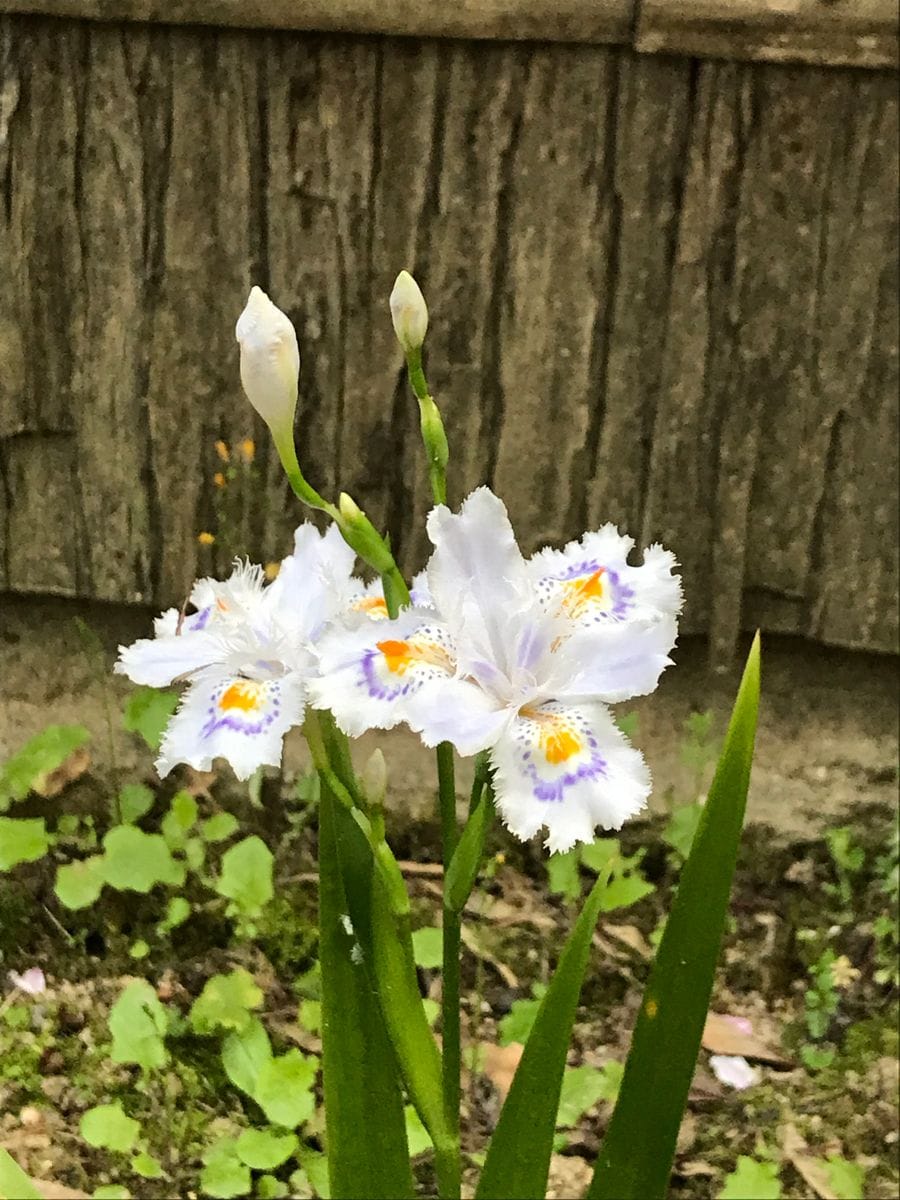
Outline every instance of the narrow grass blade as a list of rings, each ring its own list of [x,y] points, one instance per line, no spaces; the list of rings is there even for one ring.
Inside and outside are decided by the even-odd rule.
[[[539,1010],[491,1142],[476,1194],[476,1200],[540,1200],[545,1194],[563,1075],[574,1019],[593,934],[600,911],[608,876],[604,874],[595,884],[563,950],[553,978]]]
[[[384,1025],[378,1001],[363,961],[371,934],[364,928],[374,867],[371,852],[356,823],[323,782],[319,828],[320,918],[320,954],[322,978],[323,1076],[331,1195],[337,1200],[410,1198],[414,1194],[396,1060]]]
[[[617,1104],[600,1151],[588,1196],[590,1200],[654,1200],[665,1196],[680,1125],[700,1045],[717,962],[744,814],[754,746],[759,696],[760,645],[758,634],[750,651],[719,762],[643,998]]]

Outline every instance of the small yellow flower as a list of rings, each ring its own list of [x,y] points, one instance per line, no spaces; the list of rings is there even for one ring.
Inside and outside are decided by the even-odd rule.
[[[227,443],[223,440],[219,439],[214,443],[216,452],[220,460],[224,463],[228,463],[230,460],[230,453]]]
[[[238,450],[244,462],[249,465],[254,461],[256,448],[253,439],[247,438],[241,441],[238,445]]]
[[[216,472],[213,477],[214,485],[219,488],[224,488],[226,485],[226,480],[225,475],[221,472]]]
[[[832,980],[835,987],[840,989],[850,986],[861,974],[860,970],[852,965],[847,955],[840,955],[831,965]]]
[[[270,582],[274,580],[279,574],[281,565],[280,562],[272,561],[265,564],[264,573],[266,580]]]
[[[495,856],[495,861],[498,866],[503,866],[506,862],[506,855],[502,852],[497,852]]]
[[[214,544],[216,540],[215,535],[206,531],[198,533],[198,543],[203,546],[210,546]]]

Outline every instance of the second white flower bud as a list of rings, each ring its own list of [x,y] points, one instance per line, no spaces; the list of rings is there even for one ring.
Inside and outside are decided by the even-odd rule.
[[[410,353],[420,349],[424,341],[428,325],[428,310],[422,293],[418,285],[410,273],[404,270],[397,277],[389,300],[394,330],[398,340],[405,353]]]
[[[259,287],[254,286],[244,309],[237,322],[235,332],[240,348],[240,371],[243,387],[248,399],[278,439],[292,432],[298,394],[299,352],[295,330],[290,320]]]

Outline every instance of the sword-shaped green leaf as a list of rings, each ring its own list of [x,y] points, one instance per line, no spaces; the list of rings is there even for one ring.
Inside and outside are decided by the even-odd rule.
[[[760,673],[760,646],[758,634],[750,650],[725,742],[643,998],[617,1104],[597,1161],[588,1200],[654,1200],[665,1196],[678,1133],[700,1045],[716,967],[744,815],[756,731]]]
[[[320,952],[322,983],[323,1078],[331,1195],[338,1200],[390,1200],[414,1195],[397,1065],[364,958],[371,953],[371,932],[366,926],[374,866],[371,850],[357,824],[322,781],[319,832],[320,912]]]
[[[606,873],[597,880],[565,945],[552,980],[542,1002],[492,1139],[476,1194],[477,1200],[541,1200],[545,1193],[564,1070],[576,1010],[591,943],[608,878]]]

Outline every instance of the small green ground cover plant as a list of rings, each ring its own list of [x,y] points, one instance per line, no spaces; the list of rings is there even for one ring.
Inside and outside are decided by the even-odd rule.
[[[625,844],[627,824],[646,805],[650,772],[606,706],[653,691],[675,643],[682,594],[672,553],[652,545],[633,566],[630,541],[609,525],[564,548],[522,557],[503,503],[488,487],[475,490],[455,513],[447,507],[449,446],[421,362],[429,315],[416,282],[402,272],[389,305],[416,402],[434,505],[427,524],[434,551],[423,576],[406,581],[386,540],[350,496],[327,501],[305,480],[294,443],[299,358],[293,325],[256,287],[236,326],[245,394],[266,423],[294,495],[330,523],[327,532],[303,523],[276,576],[240,561],[227,581],[198,580],[184,609],[163,612],[150,638],[120,649],[116,670],[140,686],[125,708],[124,724],[154,748],[162,788],[129,780],[107,792],[106,817],[32,812],[35,795],[49,801],[77,774],[87,731],[55,726],[15,756],[0,779],[0,803],[26,808],[0,821],[0,868],[33,872],[52,864],[54,903],[74,921],[108,904],[118,906],[132,971],[112,984],[103,1027],[83,1021],[77,1058],[52,1044],[68,1017],[64,998],[48,1016],[45,979],[15,974],[2,1017],[22,1048],[13,1077],[32,1126],[48,1119],[39,1105],[46,1054],[81,1093],[93,1074],[91,1103],[73,1100],[93,1196],[161,1195],[187,1167],[204,1196],[413,1196],[419,1189],[459,1198],[465,1169],[479,1199],[544,1196],[554,1157],[572,1149],[573,1130],[599,1105],[607,1109],[603,1140],[586,1153],[588,1197],[662,1197],[667,1191],[716,975],[749,783],[760,689],[760,639],[752,643],[721,749],[713,745],[710,714],[692,717],[683,749],[698,782],[690,811],[674,810],[665,830],[669,883],[664,891],[644,875],[647,847]],[[553,959],[496,1040],[463,1055],[463,917],[490,878],[488,844],[498,818],[523,843],[545,830],[550,888],[566,909]],[[315,773],[294,792],[315,813],[318,953],[283,980],[267,971],[279,852],[302,835],[307,817],[294,815],[274,849],[246,817],[264,812],[263,771],[280,766],[284,734],[302,726]],[[442,865],[437,921],[414,928],[410,887],[387,838],[385,761],[378,750],[361,772],[353,764],[348,737],[405,722],[435,754]],[[622,1055],[591,1061],[574,1028],[600,917],[654,901],[656,918],[643,969]],[[489,1050],[512,1046],[511,1027],[523,1037],[496,1113],[474,1147],[462,1138],[462,1068],[488,1071]],[[174,973],[147,977],[178,941],[212,921],[224,939],[219,962],[189,989]],[[836,830],[828,842],[836,875],[829,898],[847,913],[863,862]],[[195,783],[223,759],[246,786],[241,820]],[[831,1019],[838,962],[825,951],[811,968],[820,1012]],[[476,758],[468,816],[458,822],[455,781],[458,756]],[[756,1166],[773,1187],[777,1178],[759,1155],[732,1170],[732,1191]],[[832,1154],[829,1178],[851,1185],[854,1163]],[[439,976],[439,1011],[424,992],[429,972]],[[368,584],[351,574],[357,558],[375,574]],[[177,706],[169,687],[187,681]],[[806,1063],[827,1071],[834,1058]],[[152,927],[133,915],[154,911]]]

